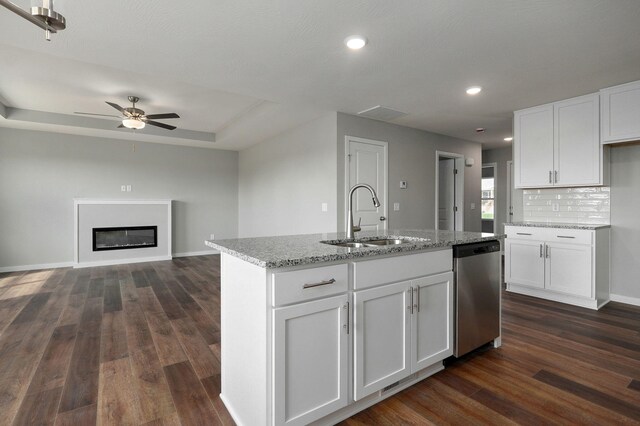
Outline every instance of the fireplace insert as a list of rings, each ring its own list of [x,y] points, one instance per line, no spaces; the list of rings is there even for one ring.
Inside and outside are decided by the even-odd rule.
[[[153,247],[157,247],[157,226],[133,226],[131,227],[120,227],[98,228],[93,228],[93,251],[117,250]]]

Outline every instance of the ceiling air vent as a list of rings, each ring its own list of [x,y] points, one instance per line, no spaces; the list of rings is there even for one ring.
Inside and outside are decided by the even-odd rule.
[[[364,117],[382,121],[392,121],[400,117],[408,115],[409,114],[395,110],[378,105],[372,108],[359,112],[358,115]]]

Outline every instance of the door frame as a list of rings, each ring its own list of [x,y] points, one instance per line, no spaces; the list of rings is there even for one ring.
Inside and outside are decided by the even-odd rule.
[[[505,223],[511,223],[513,220],[513,196],[512,192],[516,189],[514,188],[513,173],[513,161],[509,159],[506,163],[507,188],[506,203],[506,219]]]
[[[464,177],[465,159],[464,155],[442,151],[436,151],[435,160],[435,225],[434,229],[438,231],[439,189],[439,162],[440,158],[452,158],[455,160],[454,165],[455,169],[459,171],[455,176],[454,182],[455,188],[455,205],[458,207],[457,216],[454,215],[454,231],[464,231]]]
[[[483,163],[481,168],[493,168],[494,190],[494,210],[493,229],[493,233],[496,234],[497,230],[497,223],[498,189],[498,176],[497,178],[498,171],[498,167],[497,162],[492,162],[490,163]],[[482,214],[482,197],[481,199],[481,206],[480,204],[481,216]],[[481,178],[482,180],[482,173]]]
[[[381,201],[384,208],[383,214],[386,218],[384,226],[386,230],[390,230],[388,210],[388,200],[389,196],[388,191],[388,142],[357,137],[353,136],[345,135],[344,168],[344,219],[345,227],[348,222],[348,211],[350,184],[350,164],[349,160],[350,144],[353,140],[353,142],[365,143],[382,147],[384,151],[385,158],[383,166],[385,176],[384,183],[384,196]]]

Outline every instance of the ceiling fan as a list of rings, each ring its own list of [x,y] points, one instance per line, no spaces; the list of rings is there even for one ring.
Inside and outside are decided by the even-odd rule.
[[[128,100],[132,102],[132,106],[124,108],[114,103],[106,101],[107,104],[116,109],[122,114],[121,116],[115,115],[75,112],[75,114],[98,116],[115,117],[122,120],[122,123],[117,128],[126,128],[138,130],[143,129],[147,124],[169,130],[173,130],[177,127],[155,121],[155,119],[164,119],[181,118],[178,114],[174,113],[152,114],[147,114],[142,110],[136,107],[136,103],[139,102],[139,98],[135,96],[128,96]]]

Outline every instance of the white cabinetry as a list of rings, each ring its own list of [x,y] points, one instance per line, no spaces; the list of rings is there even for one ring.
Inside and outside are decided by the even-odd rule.
[[[505,242],[505,273],[508,291],[520,293],[590,308],[597,309],[609,301],[609,229],[585,230],[533,227],[506,226],[507,238]]]
[[[601,137],[601,143],[606,144],[640,140],[640,97],[640,81],[629,83],[600,90],[601,102],[601,124],[602,128]]]
[[[514,154],[515,186],[519,188],[538,187],[598,185],[603,184],[602,157],[602,149],[600,145],[599,110],[599,97],[597,93],[514,112]]]
[[[354,292],[355,333],[354,356],[355,374],[354,399],[358,400],[402,379],[453,354],[453,322],[452,301],[453,289],[452,284],[453,276],[452,272],[440,274]]]
[[[333,412],[347,405],[348,340],[348,297],[343,295],[276,309],[274,313],[274,410],[275,424],[303,425]]]

